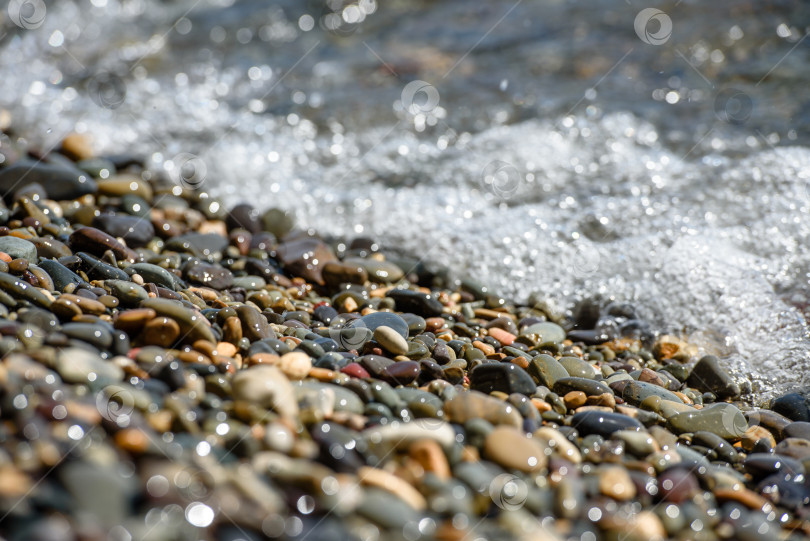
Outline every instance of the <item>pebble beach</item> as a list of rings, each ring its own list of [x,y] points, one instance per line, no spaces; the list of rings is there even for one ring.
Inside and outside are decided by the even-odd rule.
[[[295,216],[278,208],[259,209],[246,202],[230,207],[208,193],[145,168],[139,156],[95,154],[90,138],[72,133],[50,154],[16,144],[12,129],[2,139],[0,227],[0,533],[8,541],[27,540],[409,540],[766,540],[805,539],[810,533],[810,410],[804,396],[787,392],[761,407],[714,355],[704,355],[681,336],[662,333],[640,318],[631,303],[581,302],[562,312],[550,296],[526,304],[503,298],[474,280],[451,280],[412,261],[391,256],[371,237],[340,238],[298,227]],[[610,338],[599,329],[619,328]]]
[[[799,2],[685,2],[465,0],[10,0],[0,3],[0,541],[810,541],[810,166],[810,8]]]

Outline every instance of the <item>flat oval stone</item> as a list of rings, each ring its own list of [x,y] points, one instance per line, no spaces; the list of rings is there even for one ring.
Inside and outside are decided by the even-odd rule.
[[[441,316],[443,309],[442,304],[432,296],[424,293],[403,289],[392,289],[385,295],[395,300],[397,310],[404,312],[410,312],[425,318]]]
[[[639,431],[643,430],[643,425],[635,419],[618,413],[595,411],[594,410],[575,413],[571,419],[570,426],[575,429],[583,436],[595,434],[609,439],[613,433],[622,430],[632,430]]]
[[[443,417],[443,403],[441,399],[432,393],[410,387],[399,387],[394,389],[397,394],[402,400],[417,417],[421,417],[438,418]]]
[[[228,246],[228,238],[215,233],[203,233],[193,232],[174,237],[166,241],[165,248],[166,250],[189,253],[198,257],[208,258],[222,253]]]
[[[126,280],[104,280],[104,287],[108,289],[112,295],[118,299],[124,304],[131,306],[136,305],[149,298],[147,291],[139,285]]]
[[[797,421],[792,423],[791,423],[784,428],[783,433],[784,437],[800,438],[803,439],[810,440],[810,422]]]
[[[86,226],[74,231],[69,238],[69,246],[74,251],[85,251],[98,256],[102,256],[109,249],[118,260],[136,261],[137,255],[135,252],[122,244],[110,235],[96,228]]]
[[[308,374],[312,367],[312,360],[306,353],[295,351],[282,355],[277,365],[287,377],[292,380],[303,380]]]
[[[37,253],[37,248],[33,243],[23,239],[9,235],[0,237],[0,252],[6,253],[13,259],[24,259],[32,263],[36,263],[38,258]]]
[[[558,380],[554,383],[552,390],[559,395],[562,396],[572,391],[581,391],[590,396],[598,396],[606,393],[613,395],[613,391],[609,386],[602,382],[586,378],[570,377],[566,377]]]
[[[696,431],[692,440],[692,444],[700,444],[716,452],[718,457],[730,463],[736,463],[739,459],[739,455],[734,447],[724,439],[712,433],[704,431]]]
[[[151,206],[145,199],[135,194],[128,194],[121,197],[120,210],[133,216],[137,216],[142,218],[149,219]]]
[[[418,362],[414,361],[398,361],[386,367],[381,373],[381,377],[393,385],[407,385],[414,381],[420,374],[421,368]]]
[[[30,284],[25,282],[10,274],[4,272],[0,272],[0,290],[4,291],[15,298],[26,300],[34,304],[43,308],[50,308],[53,302],[50,297],[47,296],[38,289]]]
[[[515,407],[498,399],[476,391],[466,391],[445,402],[444,411],[448,421],[454,423],[463,424],[470,420],[481,418],[495,425],[504,424],[518,428],[522,427],[522,418]]]
[[[427,323],[425,319],[420,316],[413,314],[407,313],[403,313],[401,317],[405,321],[408,326],[408,330],[410,335],[416,335],[421,333],[426,330]]]
[[[97,191],[97,183],[80,170],[72,167],[28,160],[20,160],[7,167],[0,169],[0,189],[7,203],[11,203],[11,197],[14,190],[33,184],[38,184],[42,186],[50,199],[59,200],[72,200]]]
[[[143,198],[148,201],[152,200],[153,192],[149,184],[134,175],[123,174],[114,176],[110,178],[97,181],[99,194],[115,197],[122,197],[126,195],[133,194]],[[113,162],[108,162],[111,166]]]
[[[539,471],[546,467],[548,459],[545,453],[545,448],[538,439],[528,438],[521,430],[508,426],[502,425],[494,428],[485,439],[484,448],[484,455],[489,459],[505,468],[529,473]]]
[[[124,371],[117,365],[101,358],[98,354],[83,348],[68,347],[61,350],[57,358],[55,368],[65,382],[72,383],[91,383],[95,386],[102,387],[112,383],[119,383],[124,376]]]
[[[200,339],[215,343],[217,342],[208,322],[203,315],[185,307],[182,303],[176,301],[165,299],[151,298],[141,303],[141,307],[154,309],[157,314],[170,317],[179,323],[181,327],[181,331],[191,343]]]
[[[358,363],[354,362],[348,364],[344,367],[340,369],[341,372],[350,376],[356,378],[362,379],[371,377],[369,373],[363,366]]]
[[[60,241],[55,239],[45,237],[47,238],[41,238],[31,239],[30,242],[34,244],[36,248],[38,257],[42,258],[55,259],[72,255],[72,250]]]
[[[655,452],[661,450],[654,438],[648,432],[629,430],[620,430],[612,433],[611,438],[621,440],[624,444],[628,452],[640,458],[646,457]]]
[[[351,257],[346,259],[342,262],[347,265],[357,266],[365,270],[370,281],[381,283],[387,283],[396,282],[402,279],[404,274],[401,268],[390,262],[373,259],[357,258]]]
[[[255,234],[263,230],[259,221],[259,211],[249,204],[241,203],[233,207],[228,214],[226,218],[226,223],[229,230],[241,228],[246,230],[252,234]]]
[[[261,220],[264,230],[273,233],[277,238],[281,238],[288,234],[295,226],[295,218],[292,213],[276,208],[270,208],[262,214]]]
[[[277,257],[287,271],[294,275],[316,283],[320,285],[324,285],[322,274],[323,267],[326,263],[338,260],[333,252],[323,241],[310,237],[281,243],[276,249]]]
[[[382,377],[385,369],[396,362],[388,358],[376,355],[364,355],[358,359],[358,362],[371,374],[378,377]]]
[[[233,278],[232,287],[245,289],[247,291],[252,291],[264,289],[266,285],[266,281],[261,276],[240,276]]]
[[[384,325],[381,325],[374,330],[373,335],[374,339],[384,348],[395,355],[403,355],[408,353],[409,348],[408,343],[402,335],[392,328]]]
[[[651,396],[656,396],[662,399],[680,403],[684,402],[677,395],[663,387],[650,383],[639,381],[629,381],[622,392],[622,398],[631,405],[639,405],[645,399]]]
[[[745,434],[748,424],[742,412],[732,404],[720,403],[704,407],[703,409],[692,412],[683,412],[668,418],[668,426],[677,433],[694,432],[702,430],[710,432],[725,439],[739,439]]]
[[[362,285],[368,281],[368,274],[363,266],[355,264],[350,264],[346,262],[341,262],[333,261],[325,264],[322,270],[323,279],[326,285],[331,288],[336,288],[342,284],[347,283]]]
[[[363,414],[364,404],[361,398],[353,391],[343,386],[307,380],[302,381],[293,386],[297,396],[302,397],[306,394],[315,393],[322,396],[329,397],[334,397],[334,402],[328,406],[336,411],[358,414]]]
[[[783,455],[764,453],[752,453],[747,456],[743,463],[746,473],[750,474],[756,481],[776,473],[780,473],[786,476],[793,478],[805,475],[806,471],[805,467],[799,460]]]
[[[541,322],[529,326],[520,331],[520,336],[525,336],[534,338],[538,344],[548,342],[557,343],[562,342],[565,338],[565,332],[563,328],[552,322]]]
[[[363,326],[344,327],[332,326],[329,330],[329,337],[338,344],[339,347],[346,351],[356,350],[360,350],[366,342],[372,339],[373,334],[371,330]]]
[[[55,291],[63,291],[65,287],[70,284],[90,286],[85,280],[56,260],[43,259],[40,263],[40,267],[46,271],[53,282]]]
[[[111,333],[105,326],[97,324],[76,322],[70,322],[62,325],[61,332],[69,337],[86,342],[93,345],[102,350],[109,350],[113,343],[113,338]]]
[[[495,390],[509,394],[518,393],[530,396],[536,391],[537,386],[527,372],[515,364],[495,362],[497,363],[487,363],[479,365],[470,372],[470,383],[471,389],[488,394]]]
[[[85,252],[79,252],[75,255],[81,259],[80,269],[87,275],[90,280],[120,280],[129,281],[129,275],[123,270],[106,263],[100,260],[94,256]]]
[[[97,228],[115,237],[123,238],[129,247],[141,247],[145,246],[152,240],[155,235],[155,231],[151,222],[143,218],[122,214],[102,214],[97,216],[93,220],[92,225]]]
[[[686,381],[688,385],[697,389],[703,392],[711,392],[721,399],[734,398],[740,395],[741,391],[739,386],[733,379],[727,371],[723,369],[719,358],[713,355],[706,355],[699,360],[688,377]]]
[[[347,324],[346,328],[365,327],[374,332],[379,326],[385,326],[394,330],[405,339],[409,336],[409,330],[408,325],[403,318],[396,314],[389,312],[374,312],[352,321]]]
[[[552,389],[555,383],[560,379],[569,377],[567,370],[552,356],[545,354],[539,354],[530,361],[528,371],[537,383]]]
[[[234,398],[254,403],[262,407],[273,409],[283,416],[293,419],[298,415],[298,405],[292,385],[280,369],[274,366],[266,365],[257,365],[247,369],[238,371],[233,377],[231,381],[232,390]]]
[[[618,501],[627,501],[633,499],[636,495],[636,488],[628,472],[624,467],[618,466],[609,466],[600,468],[597,474],[599,491],[604,495]]]
[[[233,283],[233,275],[231,271],[218,265],[203,263],[198,263],[186,268],[185,273],[187,279],[192,283],[198,284],[220,290],[229,288]]]
[[[154,345],[166,348],[171,346],[180,337],[180,326],[173,319],[163,316],[157,317],[146,323],[141,333],[141,339],[147,344]]]
[[[244,336],[253,341],[276,337],[275,333],[268,322],[266,317],[256,309],[248,305],[243,305],[236,308],[237,313],[242,323],[242,327]]]
[[[599,375],[596,368],[589,363],[577,357],[561,357],[559,362],[571,377],[576,377],[594,379]]]
[[[155,264],[141,262],[130,265],[125,271],[130,277],[134,274],[138,274],[143,278],[145,282],[150,282],[174,291],[178,288],[178,283],[179,279],[168,270]]]

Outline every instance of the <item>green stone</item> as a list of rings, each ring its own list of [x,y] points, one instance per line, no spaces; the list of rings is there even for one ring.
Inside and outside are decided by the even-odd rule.
[[[528,371],[536,383],[543,385],[551,389],[557,380],[570,376],[569,374],[560,362],[555,359],[551,356],[546,354],[539,354],[531,361],[528,367]]]
[[[725,439],[738,439],[742,437],[748,427],[748,423],[740,410],[731,404],[719,403],[691,412],[683,412],[668,418],[668,426],[673,430],[679,433],[706,431]]]

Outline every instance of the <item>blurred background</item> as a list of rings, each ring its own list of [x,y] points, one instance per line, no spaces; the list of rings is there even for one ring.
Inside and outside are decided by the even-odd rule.
[[[723,355],[765,400],[774,389],[810,387],[810,347],[805,316],[808,302],[810,179],[810,69],[810,5],[803,2],[482,1],[462,1],[64,0],[5,0],[0,16],[0,119],[11,134],[47,151],[73,130],[91,135],[99,151],[140,153],[156,171],[232,202],[248,201],[260,208],[279,207],[294,213],[299,224],[336,237],[372,236],[389,253],[459,277],[472,277],[517,300],[547,300],[566,310],[582,299],[631,302],[639,318],[657,329],[684,334],[706,350]],[[605,332],[622,333],[614,323],[605,322]]]

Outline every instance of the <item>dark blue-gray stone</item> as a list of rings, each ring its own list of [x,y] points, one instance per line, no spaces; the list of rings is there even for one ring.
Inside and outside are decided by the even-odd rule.
[[[578,431],[581,436],[596,434],[608,439],[615,432],[621,430],[642,430],[643,426],[639,421],[630,417],[616,413],[596,411],[583,411],[575,414],[571,420],[570,426]]]
[[[8,167],[0,169],[0,191],[7,203],[11,203],[11,197],[15,190],[30,184],[38,184],[42,186],[50,199],[59,200],[72,200],[87,194],[94,194],[97,190],[97,184],[83,171],[67,165],[57,165],[27,160],[21,160]]]
[[[525,370],[514,364],[506,362],[497,362],[478,365],[470,373],[470,385],[471,389],[488,394],[493,391],[500,391],[508,394],[517,393],[529,396],[535,392],[537,387],[533,380]]]

